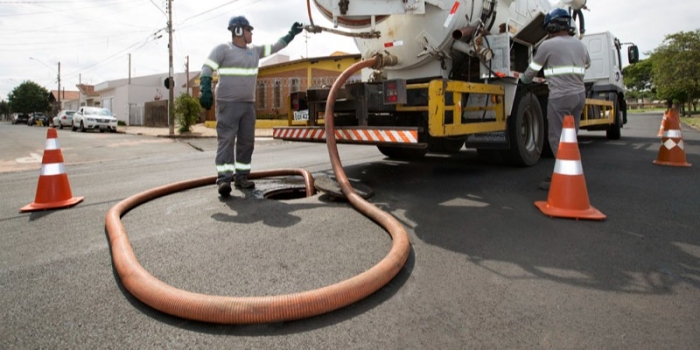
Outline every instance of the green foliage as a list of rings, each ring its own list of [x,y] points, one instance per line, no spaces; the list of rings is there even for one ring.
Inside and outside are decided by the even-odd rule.
[[[0,115],[9,115],[10,113],[9,104],[7,101],[3,100],[0,103]]]
[[[652,91],[653,86],[652,73],[652,62],[649,58],[644,60],[640,60],[638,63],[624,67],[623,72],[625,85],[628,90],[639,92],[648,91]]]
[[[178,132],[182,133],[191,132],[191,126],[197,122],[199,114],[202,109],[198,100],[186,93],[182,93],[175,101],[175,115],[179,125]]]
[[[650,58],[652,62],[652,75],[658,98],[679,103],[689,102],[700,97],[700,29],[693,32],[680,32],[675,34],[667,35],[662,45],[653,51]]]
[[[25,81],[13,89],[8,95],[8,100],[10,108],[13,112],[28,114],[34,112],[48,112],[49,108],[49,91],[43,87],[31,81]]]

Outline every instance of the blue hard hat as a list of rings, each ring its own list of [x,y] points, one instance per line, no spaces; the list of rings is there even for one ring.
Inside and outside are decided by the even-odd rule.
[[[560,25],[564,25],[568,26],[571,19],[570,13],[566,10],[562,8],[554,8],[546,15],[544,20],[543,27],[545,30],[549,25],[549,24],[554,22]]]
[[[231,17],[230,21],[229,19],[228,30],[234,31],[234,28],[250,28],[252,31],[253,27],[250,24],[248,20],[243,16],[234,16],[236,17]]]

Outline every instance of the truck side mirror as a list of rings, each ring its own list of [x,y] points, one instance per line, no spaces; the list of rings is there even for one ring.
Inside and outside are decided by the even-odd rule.
[[[637,63],[639,60],[639,51],[637,45],[633,45],[628,47],[628,62],[631,64]]]

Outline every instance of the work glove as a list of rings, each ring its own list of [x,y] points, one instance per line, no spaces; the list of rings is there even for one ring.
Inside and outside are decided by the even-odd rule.
[[[207,110],[210,110],[213,104],[213,95],[211,89],[211,84],[212,78],[208,76],[202,76],[200,79],[200,86],[201,94],[199,100],[201,106]]]
[[[520,74],[520,79],[519,79],[522,84],[530,84],[532,83],[532,79],[529,79],[529,78],[524,75],[526,74]]]
[[[282,39],[287,45],[293,40],[295,36],[303,31],[303,24],[298,22],[295,22],[289,31]]]

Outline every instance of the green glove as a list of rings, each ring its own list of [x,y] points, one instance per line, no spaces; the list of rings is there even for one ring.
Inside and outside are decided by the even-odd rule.
[[[202,76],[200,79],[200,86],[201,94],[199,99],[200,105],[204,108],[208,110],[212,108],[213,102],[213,97],[211,89],[211,84],[212,78],[208,76]]]
[[[283,37],[280,39],[283,41],[288,45],[294,38],[295,36],[303,31],[303,24],[298,22],[295,22],[292,26],[289,32]]]

